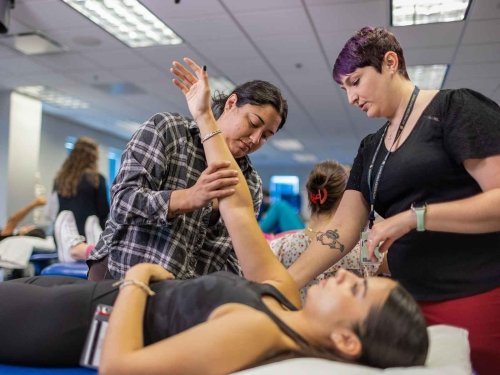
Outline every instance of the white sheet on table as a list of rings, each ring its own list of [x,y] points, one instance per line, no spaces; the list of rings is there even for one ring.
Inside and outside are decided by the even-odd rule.
[[[28,236],[13,236],[0,241],[0,267],[15,269],[22,269],[26,268],[33,250],[50,252],[55,251],[55,244],[52,236],[49,236],[45,239]]]

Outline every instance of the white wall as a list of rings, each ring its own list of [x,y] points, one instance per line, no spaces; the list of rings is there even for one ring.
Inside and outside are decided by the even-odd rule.
[[[34,142],[33,130],[24,129],[21,137],[12,135],[13,128],[9,129],[9,122],[12,116],[9,111],[10,101],[10,94],[0,94],[0,227],[4,225],[9,216],[34,198],[34,176],[36,171],[40,171],[42,182],[49,193],[51,192],[55,175],[67,156],[67,152],[64,146],[67,138],[71,136],[77,138],[81,136],[88,136],[98,141],[100,154],[99,163],[99,171],[107,178],[108,188],[113,181],[109,181],[108,160],[108,151],[110,147],[114,149],[123,150],[128,140],[123,139],[85,127],[79,124],[42,112],[41,117],[41,129],[38,133],[38,137],[35,144],[27,148],[27,142]],[[31,166],[26,166],[26,157],[31,160],[36,156],[36,163]],[[32,215],[29,215],[22,223],[32,223]],[[16,119],[16,126],[19,127],[19,119]],[[14,166],[9,168],[9,164],[13,162]]]
[[[26,204],[34,197],[34,178],[38,165],[42,110],[41,102],[13,92],[1,98],[3,102],[2,109],[8,113],[3,115],[2,126],[2,133],[7,133],[7,137],[2,139],[2,182],[2,188],[3,202],[1,212],[3,223],[10,214]]]
[[[10,92],[1,92],[0,95],[0,227],[7,221],[7,205],[8,183],[8,158],[10,126]]]

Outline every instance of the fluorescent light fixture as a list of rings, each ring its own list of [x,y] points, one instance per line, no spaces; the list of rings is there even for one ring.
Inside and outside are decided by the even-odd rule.
[[[39,32],[28,32],[22,33],[8,35],[0,40],[2,43],[26,55],[35,55],[53,53],[65,51],[65,48],[56,42]]]
[[[422,89],[441,89],[448,69],[448,65],[444,64],[436,65],[423,65],[411,66],[407,67],[407,71],[410,78],[415,85]]]
[[[67,4],[98,25],[131,48],[144,47],[160,45],[174,45],[182,43],[182,39],[177,35],[162,21],[145,7],[137,0],[62,0]]]
[[[402,26],[446,22],[451,22],[464,20],[470,5],[470,0],[392,0],[391,5],[392,12],[391,16],[392,26]]]
[[[273,139],[272,142],[275,147],[281,150],[290,151],[300,151],[304,148],[302,144],[298,141],[294,139]]]
[[[296,153],[294,154],[293,155],[293,159],[296,161],[304,163],[308,163],[315,162],[318,160],[316,155],[312,154],[302,153]]]
[[[115,123],[115,126],[119,128],[127,131],[131,133],[133,133],[142,125],[138,123],[131,121],[119,121]]]
[[[214,95],[217,93],[223,93],[227,95],[233,91],[236,86],[228,79],[222,76],[218,77],[209,77],[209,83],[211,90],[211,94]]]
[[[76,98],[67,95],[57,90],[44,86],[23,86],[15,88],[15,91],[19,93],[39,100],[47,104],[53,105],[58,107],[74,109],[85,109],[89,107],[89,104]]]
[[[113,82],[109,83],[103,83],[91,85],[105,92],[110,95],[116,96],[127,95],[144,94],[146,93],[143,89],[131,82]]]

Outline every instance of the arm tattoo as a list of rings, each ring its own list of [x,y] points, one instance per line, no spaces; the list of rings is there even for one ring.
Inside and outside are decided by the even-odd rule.
[[[320,242],[322,245],[326,245],[327,246],[331,249],[338,249],[342,254],[345,248],[345,247],[339,240],[338,242],[339,237],[339,233],[338,235],[337,229],[333,230],[327,230],[326,232],[322,232],[320,231],[316,232],[316,240]]]

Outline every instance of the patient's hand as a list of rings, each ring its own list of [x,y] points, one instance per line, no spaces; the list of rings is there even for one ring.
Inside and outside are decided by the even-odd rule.
[[[135,265],[128,270],[125,276],[125,279],[141,280],[146,280],[147,282],[167,280],[175,279],[175,276],[170,272],[166,270],[158,264],[146,263],[140,263]]]
[[[183,58],[184,63],[188,65],[189,69],[182,64],[176,61],[173,61],[170,71],[176,78],[173,79],[173,83],[182,91],[185,96],[190,111],[195,121],[197,121],[198,117],[211,113],[210,102],[210,90],[208,80],[208,76],[206,72],[206,67],[203,68],[189,58]]]
[[[46,205],[47,201],[46,197],[42,196],[39,196],[34,199],[33,203],[35,207],[40,206]]]

